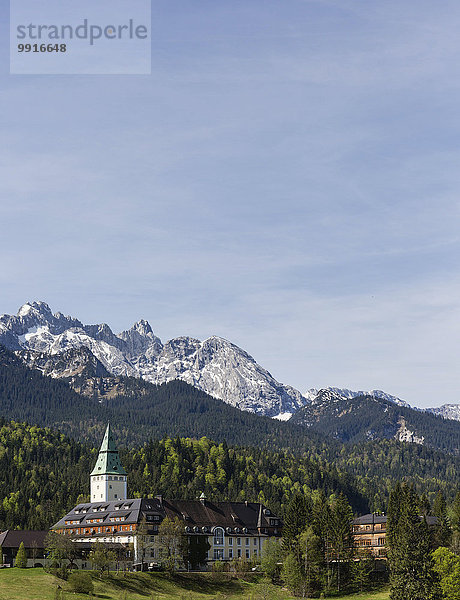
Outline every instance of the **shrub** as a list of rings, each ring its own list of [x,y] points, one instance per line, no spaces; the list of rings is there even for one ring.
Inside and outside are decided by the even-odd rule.
[[[22,543],[21,541],[16,557],[15,566],[19,568],[26,568],[27,566],[27,556],[23,541]]]
[[[73,572],[68,579],[68,585],[71,591],[79,593],[88,594],[94,592],[94,586],[91,577],[89,573],[81,572]]]

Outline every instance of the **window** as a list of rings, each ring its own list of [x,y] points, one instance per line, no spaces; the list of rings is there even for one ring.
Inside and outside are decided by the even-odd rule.
[[[230,537],[228,539],[228,544],[229,546],[233,546],[233,539],[234,538]]]
[[[246,539],[245,545],[248,546],[250,545],[250,540],[247,536]]]
[[[250,550],[248,549],[246,549],[246,558],[249,559],[250,557]]]
[[[223,549],[214,549],[214,551],[213,556],[214,560],[222,560],[223,558]]]
[[[239,536],[237,539],[237,545],[240,546],[241,546],[241,539]]]
[[[151,550],[150,554],[151,558],[155,558],[155,549],[151,549]]]
[[[233,557],[233,548],[230,548],[228,551],[228,555],[229,559],[232,559]]]
[[[257,546],[257,538],[254,538],[253,540],[254,546]]]
[[[238,551],[238,558],[241,558],[241,550],[239,547],[237,553]]]
[[[224,543],[224,532],[223,528],[219,527],[216,527],[214,531],[214,537],[213,544],[216,546],[222,546]]]

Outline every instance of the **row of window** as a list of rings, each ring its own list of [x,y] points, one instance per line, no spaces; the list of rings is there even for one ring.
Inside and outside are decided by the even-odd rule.
[[[224,549],[214,549],[213,554],[213,560],[220,560],[238,558],[242,558],[242,551],[239,547],[235,555],[233,549],[229,547],[227,556],[224,553]],[[245,558],[250,560],[250,550],[246,548],[245,553]],[[257,549],[254,549],[253,554],[256,557],[258,554]]]
[[[366,540],[359,540],[355,541],[355,546],[372,546],[373,544],[372,545],[373,540],[369,539],[364,539]],[[378,546],[385,546],[386,543],[385,538],[378,538],[377,543]]]
[[[362,525],[355,525],[353,526],[353,530],[354,532],[365,531],[369,531],[373,529],[378,530],[385,531],[386,529],[386,523],[380,523],[382,524],[378,524],[370,525],[372,524]]]
[[[120,481],[126,481],[127,478],[123,476],[112,476],[110,475],[107,477],[103,475],[99,476],[93,476],[93,479],[96,480],[106,480],[113,481],[111,480]]]
[[[224,545],[224,539],[223,535],[216,535],[216,531],[213,540],[213,545],[215,546]],[[228,545],[233,547],[233,540],[236,538],[231,537],[227,537]],[[242,543],[242,538],[237,536],[236,541],[236,545],[241,547]],[[245,541],[245,545],[250,546],[250,538],[246,536]],[[255,547],[257,544],[257,538],[253,537],[253,543]]]
[[[80,534],[81,535],[85,534],[87,535],[95,532],[100,533],[105,532],[109,533],[119,531],[133,531],[133,525],[129,525],[123,526],[116,527],[116,526],[96,527],[89,529],[86,528],[65,530],[70,535],[76,535]]]

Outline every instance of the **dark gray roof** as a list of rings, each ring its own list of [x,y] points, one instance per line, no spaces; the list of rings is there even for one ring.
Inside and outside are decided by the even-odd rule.
[[[387,523],[387,515],[367,514],[353,520],[353,525],[362,525],[383,523]],[[426,516],[426,521],[428,525],[433,526],[437,524],[438,519],[434,516]],[[424,517],[420,516],[420,520]]]
[[[3,548],[19,548],[22,541],[27,549],[35,547],[40,548],[45,548],[45,539],[48,534],[48,531],[39,531],[7,530],[0,534],[0,546]]]
[[[379,515],[370,513],[372,514],[367,514],[360,517],[354,519],[353,522],[354,525],[372,524],[383,523],[387,522],[387,515]]]
[[[158,499],[146,499],[136,498],[120,502],[120,500],[102,503],[101,502],[80,504],[75,507],[59,521],[53,525],[52,529],[67,528],[72,528],[76,526],[70,524],[66,525],[66,521],[79,521],[79,526],[83,528],[86,524],[93,529],[98,523],[90,523],[87,521],[100,518],[104,519],[104,523],[108,522],[114,517],[125,517],[124,524],[133,524],[138,523],[143,519],[144,515],[150,514],[155,515],[155,514],[162,515],[160,504]]]
[[[194,500],[167,500],[158,498],[129,499],[123,502],[118,501],[80,504],[73,509],[51,528],[55,529],[81,527],[95,528],[99,524],[88,522],[94,519],[103,518],[102,524],[111,523],[113,518],[120,517],[126,517],[122,524],[139,524],[145,517],[157,515],[161,521],[164,517],[173,518],[177,517],[184,522],[185,527],[190,527],[192,532],[199,528],[201,533],[210,533],[214,527],[219,526],[225,528],[228,533],[237,534],[254,534],[258,532],[258,528],[269,530],[280,529],[282,525],[281,520],[260,503],[240,502],[217,502]],[[78,525],[70,523],[66,525],[66,521],[79,521]],[[275,519],[279,522],[274,526],[270,519]]]

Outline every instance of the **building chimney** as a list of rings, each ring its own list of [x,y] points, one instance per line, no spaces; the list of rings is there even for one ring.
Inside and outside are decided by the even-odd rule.
[[[206,499],[207,499],[205,494],[203,493],[205,492],[202,492],[199,499],[203,506],[204,505],[206,504]]]

